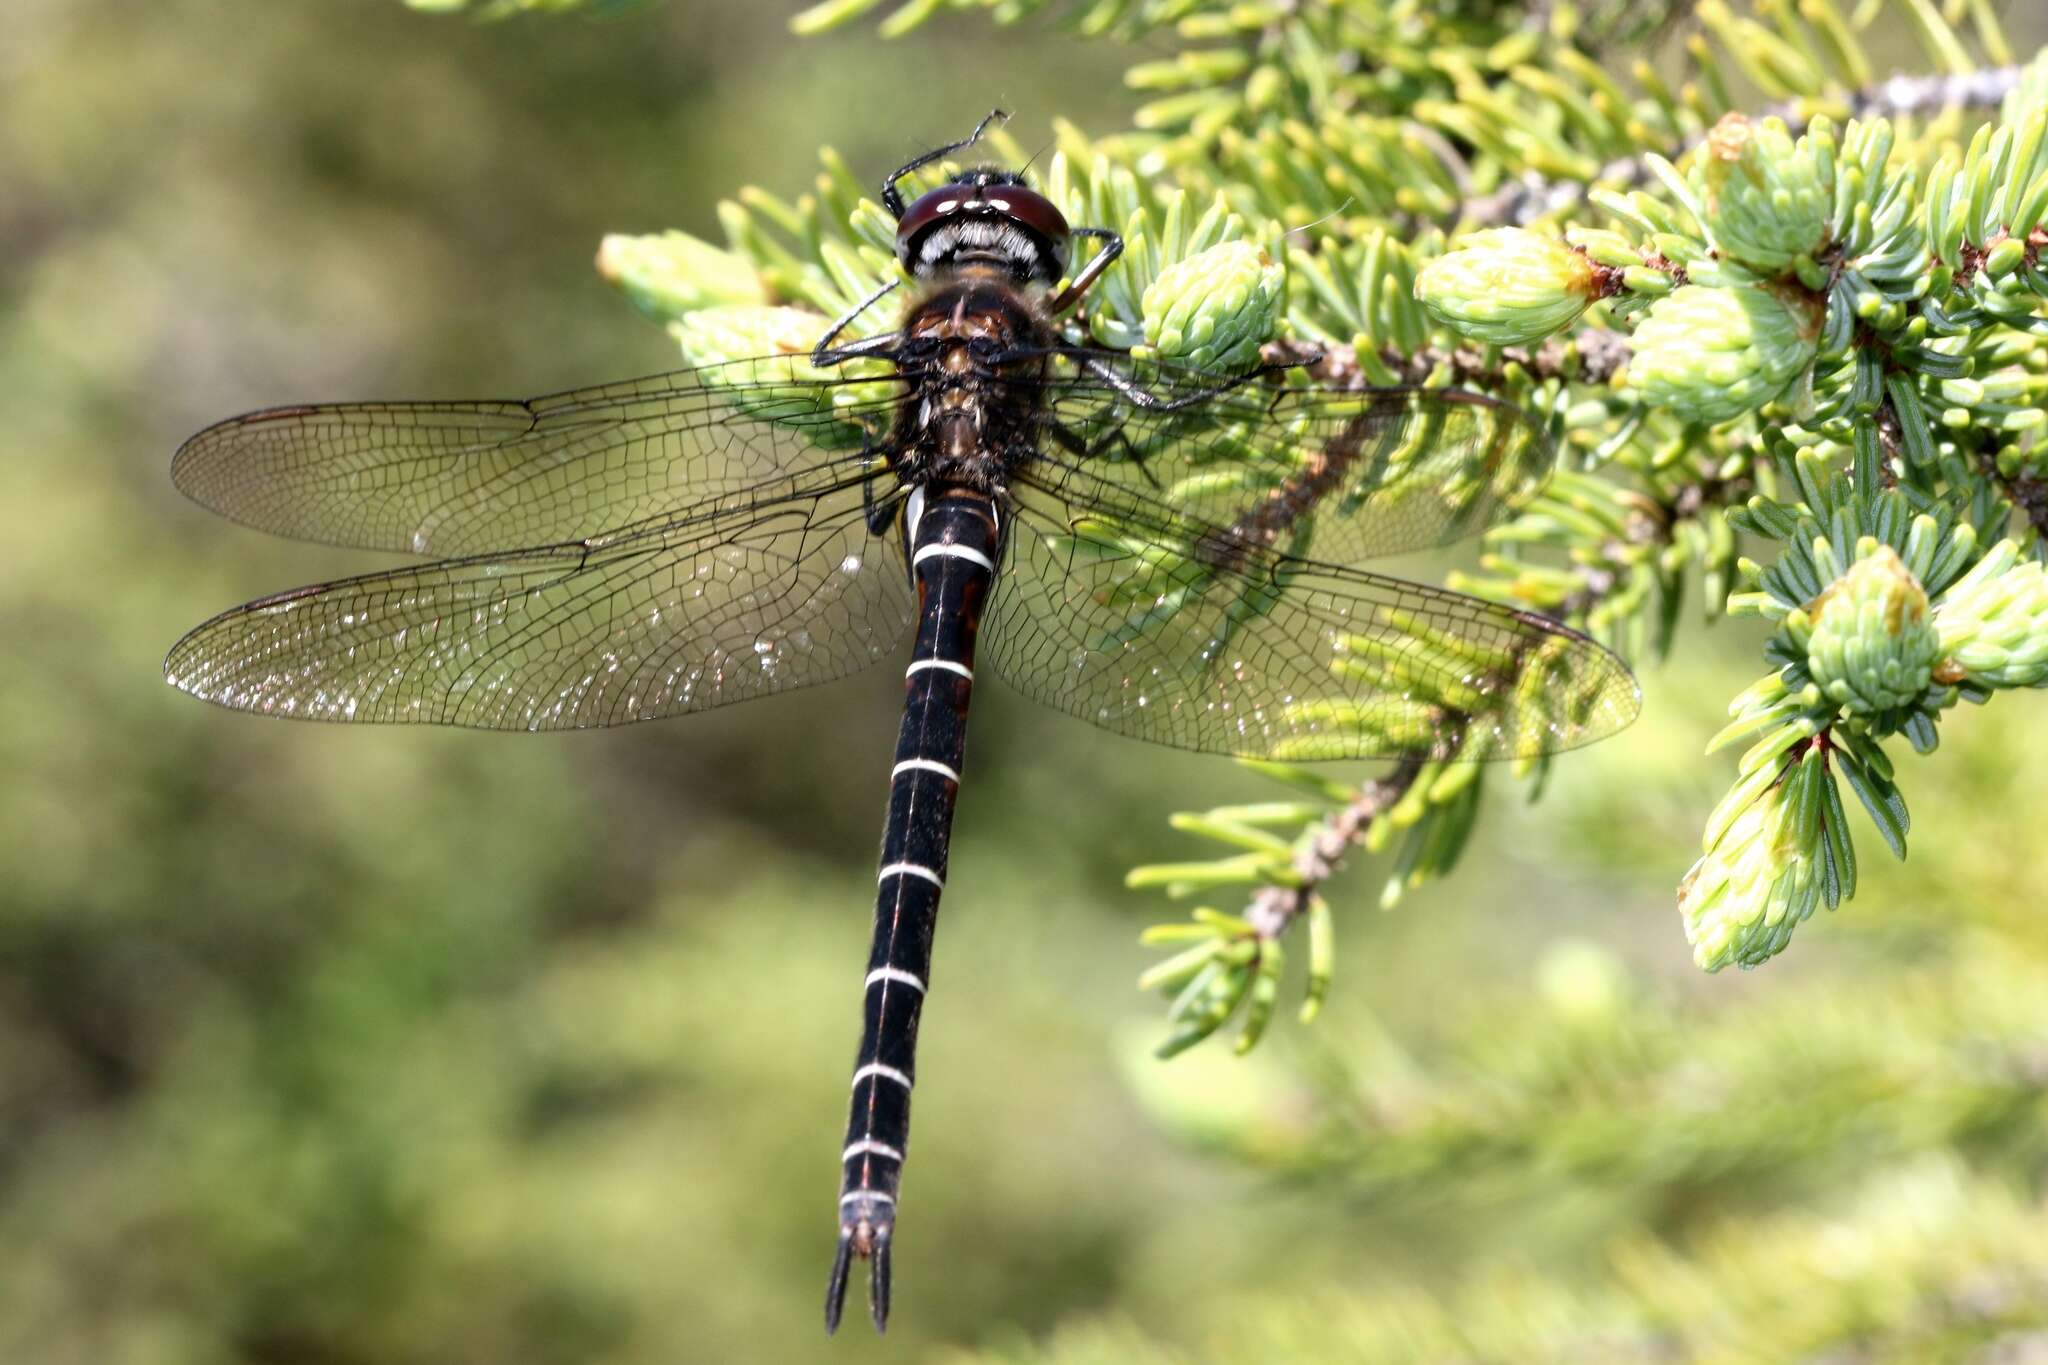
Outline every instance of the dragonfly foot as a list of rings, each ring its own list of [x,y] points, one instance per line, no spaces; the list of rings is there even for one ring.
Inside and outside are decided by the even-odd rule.
[[[894,1215],[880,1211],[871,1203],[850,1205],[841,1227],[826,1297],[825,1320],[828,1334],[835,1332],[840,1320],[852,1262],[856,1255],[870,1263],[869,1293],[872,1319],[878,1334],[885,1331],[889,1312],[891,1281],[890,1246]]]

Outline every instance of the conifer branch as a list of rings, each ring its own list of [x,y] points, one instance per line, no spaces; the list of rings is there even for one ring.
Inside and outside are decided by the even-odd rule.
[[[1363,837],[1374,821],[1388,813],[1411,789],[1424,770],[1419,758],[1402,759],[1387,776],[1361,784],[1356,795],[1321,820],[1300,843],[1291,863],[1297,880],[1285,886],[1269,884],[1257,888],[1242,916],[1259,938],[1269,941],[1280,939],[1300,916],[1306,913],[1324,883],[1334,875],[1344,854]]]
[[[1334,875],[1346,853],[1374,836],[1377,821],[1389,816],[1430,772],[1422,762],[1413,759],[1400,761],[1388,774],[1359,785],[1295,838],[1285,880],[1264,881],[1251,892],[1240,920],[1263,943],[1278,940],[1318,901],[1324,884]],[[1639,512],[1612,534],[1597,553],[1571,569],[1575,584],[1551,613],[1567,623],[1583,623],[1600,605],[1622,589],[1627,580],[1617,567],[1646,547],[1662,553],[1710,515],[1744,504],[1755,486],[1747,475],[1728,478],[1705,478],[1673,486],[1660,497],[1643,497],[1637,502]],[[1135,885],[1159,880],[1156,869],[1140,869],[1132,875]],[[1294,775],[1300,785],[1312,787],[1313,776],[1303,771]],[[1207,821],[1227,820],[1228,812],[1210,812]]]
[[[1768,104],[1755,112],[1754,119],[1777,118],[1796,131],[1803,131],[1815,116],[1840,114],[1854,119],[1899,118],[1938,110],[1991,108],[2017,89],[2025,69],[2015,65],[1980,70],[1918,76],[1900,74],[1834,99],[1796,99]],[[1652,182],[1653,172],[1647,152],[1613,158],[1588,180],[1553,180],[1531,171],[1492,193],[1465,200],[1455,218],[1468,227],[1526,226],[1566,212],[1581,204],[1594,186],[1615,190],[1638,189]],[[1705,140],[1708,130],[1701,130],[1662,150],[1672,160],[1694,150]]]
[[[1132,84],[1155,95],[1129,132],[1096,140],[1062,124],[1038,182],[1071,222],[1114,225],[1131,248],[1092,292],[1071,340],[1214,368],[1278,362],[1332,387],[1447,384],[1482,390],[1542,415],[1564,449],[1558,471],[1449,586],[1577,624],[1642,663],[1669,648],[1689,596],[1707,616],[1758,614],[1771,624],[1766,677],[1734,700],[1724,737],[1753,740],[1678,897],[1701,966],[1765,961],[1813,909],[1853,896],[1857,866],[1841,789],[1846,782],[1891,851],[1903,855],[1907,819],[1887,741],[1933,749],[1947,708],[2048,680],[2048,594],[2038,554],[2048,497],[2048,58],[2017,65],[1989,8],[1949,15],[1917,0],[1783,6],[1700,5],[1682,89],[1640,63],[1626,79],[1588,55],[1564,9],[1534,28],[1514,6],[1389,7],[1380,0],[1332,0],[1284,13],[1208,4],[1173,9],[1181,37],[1212,46],[1133,69]],[[1176,824],[1230,848],[1227,858],[1135,869],[1130,882],[1181,894],[1242,887],[1244,914],[1203,909],[1152,937],[1181,949],[1146,980],[1173,992],[1171,1052],[1246,1009],[1245,1046],[1270,1015],[1285,927],[1310,921],[1310,1011],[1328,982],[1328,921],[1318,892],[1347,847],[1390,853],[1383,904],[1452,869],[1478,819],[1479,771],[1429,759],[1361,789],[1268,765],[1307,799],[1177,816]],[[895,275],[892,226],[859,178],[829,151],[813,191],[789,200],[752,188],[721,207],[722,247],[675,235],[607,239],[599,268],[674,332],[691,364],[789,348]],[[1874,72],[1864,37],[1904,16],[1927,52],[1927,75]],[[1136,0],[1090,12],[1105,28],[1155,28],[1167,11]],[[868,0],[838,0],[807,13],[806,27],[825,29],[874,9]],[[1388,678],[1391,693],[1431,706],[1412,679]],[[1768,564],[1738,555],[1739,533],[1770,549]],[[995,133],[989,154],[1022,163],[1026,152]],[[914,27],[932,8],[911,6],[887,23]],[[1514,772],[1540,782],[1546,764],[1524,759]]]
[[[1588,328],[1568,340],[1552,338],[1535,347],[1515,346],[1500,347],[1425,345],[1408,352],[1390,344],[1377,350],[1378,368],[1370,375],[1361,365],[1354,347],[1339,345],[1323,346],[1303,341],[1268,342],[1261,352],[1269,364],[1297,366],[1318,382],[1339,389],[1362,389],[1376,382],[1421,385],[1447,377],[1455,386],[1491,394],[1507,392],[1528,379],[1604,385],[1625,368],[1631,351],[1625,335],[1611,330]]]

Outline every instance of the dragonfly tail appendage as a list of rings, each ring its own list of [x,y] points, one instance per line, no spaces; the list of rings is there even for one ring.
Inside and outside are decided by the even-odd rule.
[[[890,1308],[893,1206],[880,1200],[849,1204],[843,1217],[837,1248],[828,1283],[825,1306],[825,1321],[828,1334],[835,1332],[841,1318],[855,1256],[869,1263],[869,1297],[871,1317],[877,1333],[885,1332]]]
[[[825,1325],[828,1334],[835,1333],[842,1315],[845,1293],[853,1250],[853,1234],[851,1229],[843,1227],[838,1240],[837,1249],[829,1278],[825,1301]]]

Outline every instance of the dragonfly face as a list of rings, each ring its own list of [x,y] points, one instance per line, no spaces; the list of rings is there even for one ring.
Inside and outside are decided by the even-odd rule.
[[[911,646],[883,837],[826,1313],[835,1326],[854,1259],[867,1259],[875,1325],[883,1325],[921,1017],[975,676],[990,667],[1026,696],[1129,737],[1214,753],[1289,759],[1535,757],[1603,738],[1634,718],[1638,696],[1628,668],[1596,642],[1535,614],[1371,572],[1361,562],[1466,537],[1530,497],[1548,473],[1551,447],[1523,411],[1490,398],[1441,390],[1329,388],[1264,371],[1219,376],[1068,342],[1058,322],[1122,250],[1110,229],[1072,226],[1015,174],[973,171],[907,205],[898,187],[908,173],[974,142],[980,129],[903,167],[883,183],[905,270],[920,290],[898,328],[840,346],[834,341],[887,287],[828,329],[808,357],[775,355],[524,400],[296,405],[209,426],[176,453],[173,482],[204,505],[254,526],[310,540],[428,556],[425,562],[258,599],[197,626],[164,661],[172,684],[222,706],[308,720],[450,724],[531,731],[615,725],[682,714],[840,678]],[[1097,246],[1063,289],[1072,240]]]
[[[979,168],[918,198],[900,217],[897,244],[899,262],[911,277],[926,281],[970,266],[997,272],[1021,286],[1035,283],[1049,288],[1066,271],[1071,233],[1067,220],[1051,202],[1028,187],[1020,174],[993,168]]]

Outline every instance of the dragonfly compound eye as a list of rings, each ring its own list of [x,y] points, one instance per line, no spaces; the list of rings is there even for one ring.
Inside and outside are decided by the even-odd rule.
[[[1020,184],[953,182],[929,191],[911,204],[900,221],[897,242],[898,257],[905,270],[918,279],[965,267],[1002,270],[1019,283],[1053,284],[1065,274],[1071,231],[1062,213],[1047,198]]]

